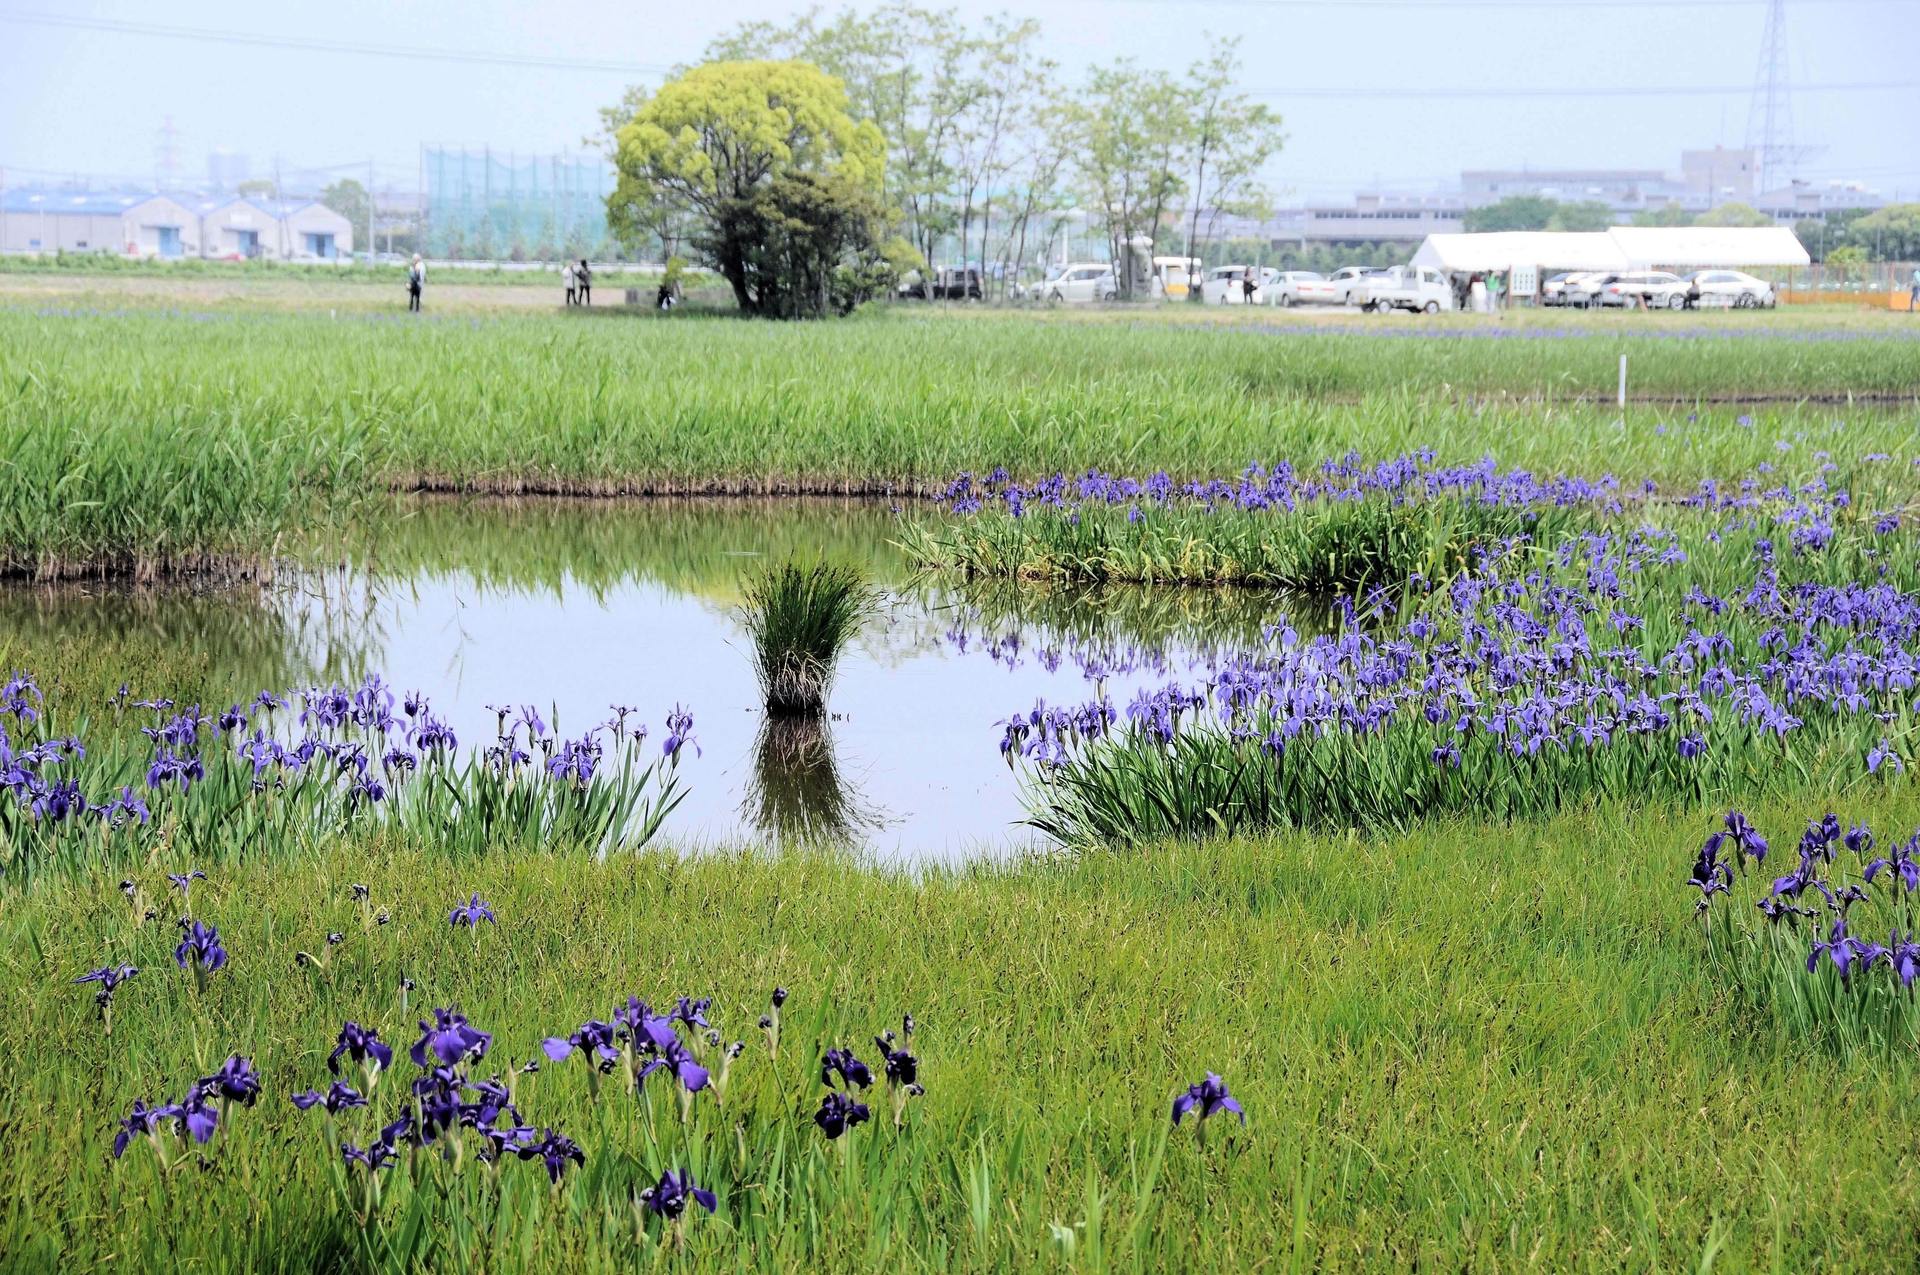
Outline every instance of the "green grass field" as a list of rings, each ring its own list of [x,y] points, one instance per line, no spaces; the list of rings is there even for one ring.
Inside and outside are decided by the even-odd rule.
[[[233,958],[202,995],[170,961],[171,925],[134,927],[113,880],[76,881],[12,899],[5,910],[4,1098],[11,1132],[0,1234],[14,1269],[614,1269],[673,1264],[655,1224],[636,1252],[631,1195],[668,1167],[687,1164],[722,1196],[719,1214],[692,1219],[684,1265],[705,1269],[1547,1269],[1900,1269],[1915,1263],[1912,1059],[1837,1056],[1740,1009],[1710,971],[1682,880],[1705,815],[1653,809],[1593,812],[1513,828],[1441,823],[1398,838],[1293,836],[903,876],[827,856],[644,856],[597,865],[563,853],[454,861],[431,845],[346,842],[206,867],[193,910],[219,926]],[[295,1112],[286,1095],[326,1083],[325,1055],[343,1018],[377,1026],[402,1051],[428,1006],[454,1002],[490,1031],[502,1071],[634,992],[657,1003],[681,992],[715,995],[713,1022],[748,1042],[720,1107],[701,1098],[684,1128],[660,1089],[651,1112],[610,1085],[593,1101],[577,1059],[520,1081],[527,1118],[567,1130],[591,1151],[556,1196],[537,1163],[388,1179],[382,1224],[366,1232],[353,1219],[359,1186],[335,1181],[317,1113]],[[159,1099],[237,1050],[251,1056],[267,1082],[258,1107],[233,1111],[206,1173],[188,1167],[159,1182],[142,1145],[111,1164],[108,1134],[132,1096]],[[830,1145],[810,1127],[820,1044],[864,1046],[911,1011],[925,1089],[896,1134],[876,1096],[876,1120]],[[1169,1129],[1169,1100],[1208,1069],[1226,1076],[1250,1124]],[[113,960],[143,967],[116,995],[110,1039],[73,974]],[[1848,801],[1847,814],[1895,828],[1920,821],[1911,793]],[[478,890],[500,918],[473,938],[446,925],[446,909]],[[774,984],[791,988],[776,1062],[753,1027]],[[393,924],[363,933],[346,883],[365,882]],[[1815,806],[1791,801],[1753,812],[1764,828],[1791,828]],[[347,933],[323,972],[294,965],[332,929]],[[376,1120],[350,1111],[341,1134],[360,1142]],[[158,866],[138,875],[151,897],[166,889]]]
[[[1862,718],[1813,780],[1778,773],[1691,801],[1630,783],[1527,797],[1528,818],[1452,815],[1078,847],[1074,853],[903,870],[832,850],[681,852],[671,819],[646,850],[598,859],[573,836],[477,838],[471,825],[294,818],[255,838],[246,819],[280,795],[208,784],[232,809],[157,820],[132,842],[85,830],[28,875],[0,818],[0,1130],[0,1269],[26,1271],[1080,1270],[1906,1270],[1920,1265],[1917,1059],[1831,1031],[1729,977],[1695,913],[1688,868],[1733,799],[1775,843],[1763,879],[1790,868],[1799,829],[1829,810],[1896,840],[1920,825],[1912,775],[1860,770],[1877,725]],[[558,494],[893,491],[911,520],[869,566],[923,556],[992,576],[981,627],[1058,603],[1069,631],[1210,634],[1245,645],[1274,612],[1256,589],[1070,592],[1083,579],[1239,579],[1257,572],[1160,570],[1182,544],[1301,573],[1304,557],[1256,522],[1199,525],[1190,509],[1134,533],[1122,515],[1017,527],[905,499],[968,471],[1236,474],[1248,462],[1410,452],[1681,490],[1758,471],[1858,490],[1825,557],[1782,558],[1784,576],[1911,587],[1920,338],[1877,315],[1525,317],[1503,326],[1393,324],[1393,336],[1290,316],[886,312],[835,324],[774,326],[713,317],[520,313],[478,302],[411,322],[326,281],[210,299],[98,286],[47,295],[0,276],[0,566],[13,575],[145,574],[309,552],[385,568],[469,570],[481,587],[613,581],[643,570],[731,606],[738,590],[690,540],[713,526],[664,501],[649,520],[598,524]],[[194,594],[195,649],[156,640],[141,588],[87,594],[11,584],[0,600],[0,668],[38,671],[54,722],[93,718],[115,685],[217,706],[277,679],[295,635],[255,623],[246,587]],[[363,1147],[403,1108],[417,1022],[448,1005],[494,1036],[472,1078],[542,1064],[513,1083],[524,1123],[573,1137],[586,1157],[551,1188],[540,1160],[479,1164],[472,1130],[378,1173],[380,1203],[292,1093],[328,1085],[327,1056],[345,1020],[376,1027],[397,1053],[372,1110],[345,1111],[330,1135]],[[541,1049],[628,998],[714,997],[708,1018],[744,1051],[683,1121],[670,1074],[634,1096]],[[867,1095],[875,1118],[831,1142],[815,1128],[822,1051],[844,1045],[878,1068],[874,1037],[912,1013],[921,1084],[897,1130],[883,1080]],[[252,1059],[263,1085],[204,1148],[165,1132],[166,1173],[143,1138],[110,1154],[132,1101],[171,1102],[234,1053]],[[1695,555],[1646,591],[1677,615],[1693,585],[1732,595],[1750,586],[1760,534],[1652,505]],[[777,547],[859,560],[889,505],[813,502]],[[173,960],[183,902],[164,875],[194,869],[191,915],[217,926],[232,960],[202,987]],[[635,1201],[670,1168],[690,1168],[719,1208],[687,1213],[682,1240]],[[1381,556],[1398,568],[1455,569],[1468,531],[1419,539],[1398,519]],[[510,514],[410,519],[418,488],[522,494]],[[1214,1071],[1248,1113],[1171,1126],[1171,1101]],[[134,964],[103,1021],[84,971]],[[756,1026],[774,986],[790,988],[776,1058]],[[448,911],[478,893],[498,923],[455,928]],[[1655,653],[1678,637],[1671,615],[1636,641]],[[1911,756],[1911,692],[1889,729]],[[1637,401],[1610,405],[1622,352]],[[1355,541],[1329,518],[1322,551]],[[1774,641],[1741,629],[1743,659]],[[7,717],[10,750],[34,733]]]
[[[15,573],[150,572],[271,550],[393,488],[587,494],[729,491],[903,492],[940,486],[962,469],[1233,472],[1251,461],[1433,448],[1450,460],[1486,456],[1548,472],[1616,472],[1680,483],[1749,470],[1785,439],[1857,451],[1899,451],[1911,436],[1920,381],[1920,342],[1898,328],[1820,337],[1790,328],[1686,335],[1650,323],[1613,323],[1564,335],[1418,337],[1186,323],[888,313],[849,323],[776,327],[718,318],[540,314],[408,322],[404,316],[90,310],[0,310],[0,423],[11,480],[0,499],[0,565]],[[1638,401],[1623,415],[1610,405],[1623,352]]]

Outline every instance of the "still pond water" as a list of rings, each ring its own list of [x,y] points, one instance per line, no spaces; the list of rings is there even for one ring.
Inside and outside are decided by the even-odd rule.
[[[430,502],[401,507],[348,565],[284,572],[272,587],[243,590],[146,589],[18,590],[0,596],[0,625],[27,640],[59,629],[110,643],[137,637],[149,650],[198,651],[216,684],[242,700],[258,689],[380,674],[397,690],[424,690],[467,747],[489,741],[496,725],[488,704],[534,704],[564,733],[604,719],[611,704],[638,706],[660,739],[662,718],[677,703],[693,711],[701,754],[681,767],[689,794],[663,830],[676,845],[721,845],[826,835],[852,840],[882,858],[953,858],[1041,844],[1022,820],[1020,780],[1000,756],[998,723],[1038,702],[1084,702],[1099,680],[1116,703],[1186,672],[1211,649],[1251,644],[1282,611],[1273,595],[1198,590],[1074,592],[1002,585],[977,588],[915,574],[895,546],[900,516],[884,504],[849,502]],[[824,730],[767,728],[737,607],[743,575],[788,553],[863,563],[884,591],[884,606],[842,661]]]

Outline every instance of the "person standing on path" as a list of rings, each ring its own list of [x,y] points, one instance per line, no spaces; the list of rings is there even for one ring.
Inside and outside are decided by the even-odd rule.
[[[426,266],[420,254],[415,253],[408,271],[408,280],[409,308],[410,312],[419,312],[421,308],[422,296],[426,274]]]
[[[1489,311],[1498,312],[1501,307],[1501,297],[1505,286],[1503,276],[1498,272],[1492,272],[1487,277],[1487,288]]]
[[[577,283],[576,270],[572,260],[564,261],[562,272],[564,288],[564,306],[569,307],[576,305],[577,291]]]
[[[585,258],[579,260],[575,273],[580,305],[591,306],[591,272]]]
[[[1912,272],[1909,301],[1909,313],[1920,313],[1920,265],[1917,265]]]

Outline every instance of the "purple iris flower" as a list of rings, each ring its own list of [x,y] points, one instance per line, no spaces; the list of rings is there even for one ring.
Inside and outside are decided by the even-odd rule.
[[[640,1201],[648,1210],[661,1217],[677,1220],[684,1214],[689,1202],[696,1203],[710,1214],[717,1210],[717,1198],[713,1192],[699,1187],[688,1169],[676,1171],[670,1170],[664,1173],[656,1185],[640,1193]]]
[[[491,1044],[492,1035],[472,1027],[464,1016],[455,1010],[435,1008],[433,1022],[420,1021],[421,1036],[411,1049],[410,1056],[415,1064],[424,1068],[431,1065],[426,1061],[430,1055],[449,1068],[461,1061],[483,1057]]]
[[[1218,1074],[1208,1072],[1203,1081],[1190,1087],[1187,1091],[1174,1099],[1172,1106],[1172,1121],[1177,1126],[1188,1112],[1198,1107],[1198,1118],[1203,1121],[1222,1110],[1234,1113],[1246,1124],[1246,1116],[1239,1103],[1231,1095],[1226,1084]]]
[[[179,1118],[181,1108],[170,1104],[149,1108],[143,1101],[137,1100],[132,1104],[129,1114],[120,1121],[121,1126],[114,1139],[112,1150],[114,1158],[121,1158],[133,1137],[154,1134],[160,1129],[163,1121]]]
[[[124,965],[116,967],[109,966],[90,971],[72,980],[75,984],[94,983],[101,984],[95,997],[103,1003],[109,999],[119,984],[137,975],[139,971],[138,967]]]
[[[876,1046],[882,1051],[885,1075],[890,1085],[901,1086],[911,1086],[917,1083],[918,1059],[905,1048],[895,1049],[886,1037],[875,1037]]]
[[[219,1116],[217,1109],[208,1103],[206,1094],[198,1085],[190,1089],[184,1102],[171,1110],[182,1132],[192,1137],[195,1142],[203,1144],[210,1142],[217,1129]]]
[[[334,1048],[328,1058],[328,1069],[337,1074],[339,1069],[339,1059],[344,1054],[363,1066],[370,1058],[378,1068],[384,1070],[392,1065],[392,1049],[379,1039],[378,1030],[349,1020],[344,1023]]]
[[[261,1091],[261,1081],[250,1060],[236,1054],[230,1056],[215,1073],[201,1079],[195,1087],[199,1091],[210,1096],[217,1095],[225,1101],[238,1102],[251,1108]]]
[[[873,1082],[871,1070],[848,1049],[831,1049],[822,1056],[820,1074],[822,1083],[828,1085],[834,1084],[833,1075],[837,1072],[842,1085],[852,1085],[864,1089],[870,1087]]]
[[[854,1100],[849,1094],[838,1091],[830,1091],[823,1098],[821,1106],[814,1116],[814,1121],[830,1140],[837,1139],[851,1127],[867,1121],[870,1115],[869,1108],[863,1103]]]
[[[544,1130],[541,1138],[518,1147],[515,1153],[523,1160],[542,1159],[552,1182],[557,1184],[570,1164],[585,1165],[585,1155],[581,1148],[570,1139],[549,1128]]]
[[[671,1070],[689,1095],[708,1087],[710,1075],[707,1069],[700,1065],[683,1042],[668,1029],[663,1040],[657,1032],[652,1034],[656,1054],[640,1072],[639,1079],[644,1080],[656,1071]],[[665,1020],[655,1019],[650,1022],[665,1025]]]
[[[1920,941],[1916,941],[1916,934],[1910,931],[1905,937],[1896,929],[1891,932],[1888,949],[1889,962],[1904,987],[1911,987],[1916,977],[1920,977]]]
[[[704,1014],[711,1004],[711,997],[694,999],[682,995],[668,1015],[669,1020],[685,1025],[689,1030],[697,1028],[706,1028],[710,1026]]]
[[[195,869],[183,874],[168,873],[167,877],[170,883],[182,893],[183,900],[189,897],[191,885],[194,880],[206,880],[205,872]]]
[[[351,1144],[343,1143],[341,1149],[343,1163],[350,1165],[357,1163],[363,1165],[369,1173],[385,1168],[390,1168],[397,1155],[397,1150],[393,1142],[377,1141],[363,1150]]]
[[[182,920],[181,925],[184,935],[174,954],[177,965],[183,969],[191,967],[200,976],[218,971],[228,962],[228,954],[222,945],[218,929],[196,920]]]
[[[663,755],[676,760],[681,749],[690,743],[695,747],[696,757],[701,755],[700,747],[693,737],[694,721],[692,715],[677,704],[666,720],[669,733],[663,743]]]
[[[1750,855],[1757,861],[1763,861],[1769,845],[1740,811],[1732,810],[1726,816],[1724,822],[1725,831],[1716,833],[1710,839],[1717,847],[1728,840],[1734,842],[1740,852]]]
[[[454,908],[449,915],[449,923],[456,927],[477,927],[482,920],[497,924],[497,919],[491,908],[477,893],[473,893],[468,903]]]
[[[1724,843],[1721,835],[1716,833],[1708,838],[1703,845],[1688,881],[1702,893],[1695,911],[1707,911],[1712,894],[1730,891],[1734,879],[1733,867],[1719,857],[1720,848]]]
[[[1881,870],[1889,869],[1901,882],[1909,894],[1920,888],[1920,861],[1916,861],[1915,852],[1920,846],[1920,836],[1904,844],[1895,845],[1888,854],[1869,863],[1863,872],[1863,879],[1870,883]]]
[[[1893,771],[1898,772],[1904,771],[1904,763],[1900,756],[1894,751],[1889,740],[1883,738],[1876,747],[1870,750],[1867,756],[1868,773],[1875,774],[1885,764],[1891,763]]]
[[[345,1110],[368,1105],[366,1098],[343,1082],[334,1081],[325,1092],[310,1090],[293,1094],[291,1100],[298,1109],[307,1110],[317,1105],[330,1115],[336,1115]]]
[[[600,1020],[589,1020],[567,1038],[549,1037],[543,1043],[543,1048],[548,1057],[556,1062],[565,1060],[577,1049],[596,1054],[603,1060],[610,1060],[619,1056],[615,1046],[616,1030],[614,1024]]]

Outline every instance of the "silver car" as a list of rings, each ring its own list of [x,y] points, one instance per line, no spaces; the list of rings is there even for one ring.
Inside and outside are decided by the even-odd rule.
[[[1263,286],[1262,293],[1266,305],[1289,308],[1301,302],[1299,287],[1305,283],[1324,283],[1325,277],[1320,273],[1308,271],[1280,271],[1272,275]]]

